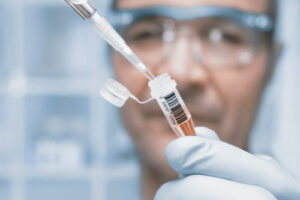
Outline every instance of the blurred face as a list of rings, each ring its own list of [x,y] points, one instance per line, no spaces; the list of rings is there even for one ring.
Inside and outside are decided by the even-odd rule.
[[[200,22],[193,21],[172,23],[178,33],[168,48],[168,59],[158,59],[164,51],[155,49],[154,42],[151,42],[147,45],[137,47],[133,45],[133,49],[148,66],[155,76],[165,72],[169,73],[177,82],[179,91],[188,108],[191,113],[196,126],[206,126],[216,131],[222,140],[246,149],[248,135],[255,116],[261,94],[265,84],[265,79],[269,60],[268,55],[269,50],[267,44],[263,42],[255,49],[250,62],[243,63],[241,67],[231,66],[241,62],[229,62],[237,58],[234,49],[227,53],[227,59],[222,59],[218,51],[222,47],[214,48],[204,42],[197,44],[197,34],[201,31],[203,42],[207,38],[218,41],[219,32],[213,29],[210,33],[203,33],[212,25],[209,20]],[[142,162],[163,169],[164,158],[163,153],[166,144],[175,138],[175,134],[173,133],[156,102],[154,101],[145,105],[140,105],[133,101],[128,101],[121,111],[122,119],[128,131],[132,137],[139,151]],[[117,9],[132,9],[156,5],[170,5],[180,7],[188,7],[206,5],[228,6],[251,12],[267,12],[267,0],[185,0],[118,0],[116,5]],[[119,81],[129,88],[132,93],[143,100],[149,97],[149,91],[146,78],[117,53],[113,52],[112,57],[116,76]],[[145,37],[142,33],[150,27],[154,29],[157,24],[162,24],[161,18],[149,21],[136,27],[130,34]],[[234,36],[236,29],[232,25],[228,31],[232,34],[226,37],[237,43],[249,38],[236,38],[247,34],[247,30],[240,36]],[[195,55],[198,51],[202,51],[205,62],[201,62]],[[223,23],[215,25],[226,30],[226,27],[220,27]],[[250,57],[245,54],[246,60]],[[218,65],[223,67],[216,69]]]

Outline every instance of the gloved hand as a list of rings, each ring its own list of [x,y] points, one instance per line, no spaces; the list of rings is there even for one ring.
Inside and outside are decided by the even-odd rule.
[[[181,137],[170,143],[167,147],[165,153],[169,163],[180,175],[179,179],[164,184],[156,193],[155,200],[249,200],[300,200],[300,189],[299,185],[276,161],[269,157],[265,156],[256,156],[234,146],[221,141],[219,139],[215,132],[209,129],[199,126],[196,130],[198,136]]]

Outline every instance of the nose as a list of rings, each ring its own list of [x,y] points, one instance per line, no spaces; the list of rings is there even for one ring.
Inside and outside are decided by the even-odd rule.
[[[153,72],[157,75],[165,72],[169,73],[171,77],[175,79],[180,86],[182,86],[185,84],[191,84],[204,87],[208,82],[210,73],[208,69],[200,62],[198,58],[201,57],[201,52],[195,41],[194,37],[190,35],[186,34],[180,34],[173,43],[167,58],[164,62],[162,62],[155,68]]]

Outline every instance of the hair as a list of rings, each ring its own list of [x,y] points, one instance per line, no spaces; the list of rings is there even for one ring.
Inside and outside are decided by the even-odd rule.
[[[277,20],[278,12],[278,0],[268,0],[268,9],[267,13],[272,19],[272,20],[276,21]]]
[[[271,34],[272,40],[275,38],[277,25],[278,15],[278,1],[280,0],[268,0],[268,8],[267,12],[268,16],[272,19],[273,23],[273,30]]]

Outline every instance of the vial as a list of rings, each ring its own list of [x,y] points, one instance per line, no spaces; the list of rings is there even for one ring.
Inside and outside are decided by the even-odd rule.
[[[177,136],[190,136],[195,135],[194,124],[191,115],[183,101],[176,87],[177,85],[175,81],[166,73],[165,73],[148,82],[148,86],[150,87],[151,92],[151,96],[156,100],[168,121],[171,127]]]

